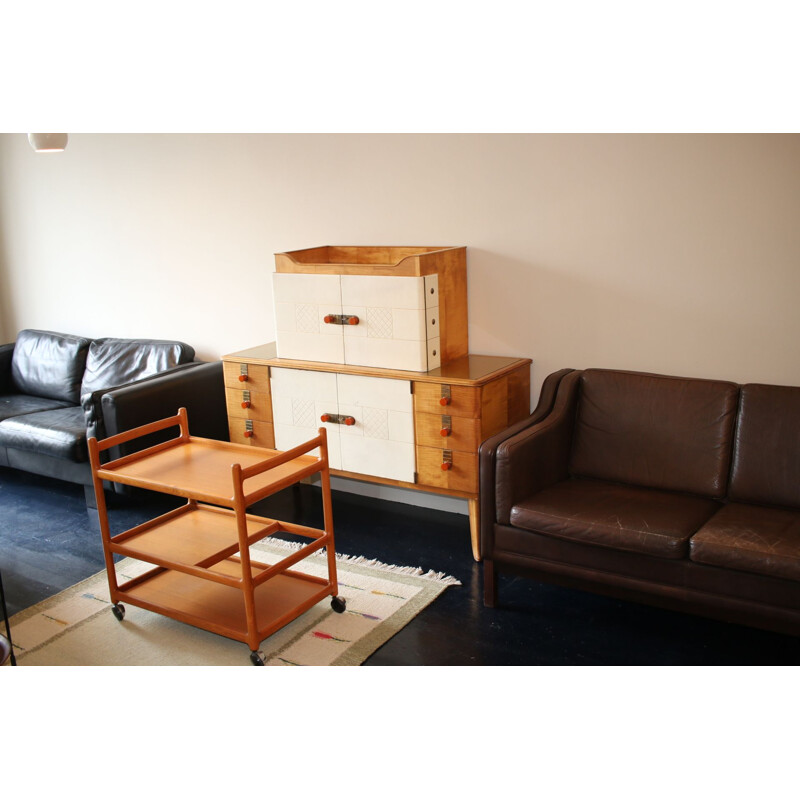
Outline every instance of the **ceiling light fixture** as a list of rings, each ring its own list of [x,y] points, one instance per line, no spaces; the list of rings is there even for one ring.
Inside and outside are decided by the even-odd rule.
[[[33,149],[37,152],[61,152],[67,147],[68,135],[65,133],[28,133],[28,140]]]

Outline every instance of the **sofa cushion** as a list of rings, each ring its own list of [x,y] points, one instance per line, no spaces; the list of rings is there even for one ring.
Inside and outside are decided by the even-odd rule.
[[[731,503],[717,513],[693,537],[690,544],[690,557],[693,561],[721,567],[758,573],[774,577],[800,581],[800,511],[735,503]]]
[[[583,372],[570,465],[571,475],[718,498],[725,495],[730,464],[739,387],[734,383],[607,370],[587,370]]]
[[[689,539],[719,508],[719,504],[712,500],[655,490],[584,479],[573,479],[556,484],[541,491],[512,507],[510,519],[512,525],[548,535],[601,546],[667,558],[681,558],[687,556]]]
[[[177,365],[191,362],[196,354],[192,347],[182,342],[157,340],[104,338],[95,340],[90,345],[86,362],[86,367],[80,392],[81,396],[94,391],[121,386],[160,373]]]
[[[0,395],[0,421],[13,417],[53,409],[61,408],[73,405],[68,402],[33,396],[20,394],[15,394],[11,395]]]
[[[729,498],[735,502],[800,507],[800,388],[794,387],[749,384],[742,387],[738,423],[736,432]]]
[[[71,406],[66,408],[54,409],[10,418],[0,422],[0,446],[28,451],[78,462],[88,461],[84,415],[81,406]]]
[[[26,329],[18,333],[13,353],[11,367],[13,384],[19,393],[65,401],[75,406],[80,402],[81,387],[90,340],[82,337],[40,330]]]

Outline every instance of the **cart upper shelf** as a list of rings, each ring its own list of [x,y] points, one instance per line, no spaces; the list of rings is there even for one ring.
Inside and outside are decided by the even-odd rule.
[[[137,487],[194,499],[217,505],[232,506],[234,490],[232,466],[239,463],[243,470],[266,463],[282,454],[275,450],[234,444],[190,436],[187,440],[174,440],[170,446],[157,452],[145,451],[108,463],[96,471],[99,478]],[[257,494],[265,497],[319,470],[320,460],[312,455],[303,455],[247,479],[245,489],[248,497]]]

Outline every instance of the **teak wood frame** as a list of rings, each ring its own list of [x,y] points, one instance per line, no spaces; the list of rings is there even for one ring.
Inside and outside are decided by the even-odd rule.
[[[123,601],[250,645],[254,655],[263,640],[329,595],[335,598],[338,593],[326,431],[304,444],[283,453],[190,436],[186,409],[180,408],[178,414],[99,441],[90,437],[88,444],[111,600],[116,610]],[[188,498],[185,505],[117,535],[112,536],[103,489],[104,480]],[[264,498],[318,472],[321,476],[324,531],[247,514],[247,508]],[[313,540],[272,566],[250,560],[249,545],[281,531]],[[99,454],[115,446],[177,426],[178,437],[101,465]],[[113,555],[127,556],[154,564],[154,569],[119,585]],[[327,548],[327,579],[296,572],[289,568],[323,547]],[[256,481],[257,487],[246,492],[245,482]],[[319,447],[319,458],[305,455]],[[250,464],[230,463],[238,457]],[[199,462],[192,474],[192,458]]]

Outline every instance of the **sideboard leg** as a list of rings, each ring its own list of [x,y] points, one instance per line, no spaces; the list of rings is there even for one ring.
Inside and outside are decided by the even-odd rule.
[[[479,500],[477,496],[468,498],[468,505],[470,524],[471,541],[474,561],[478,562],[482,561],[480,545],[480,539]]]

